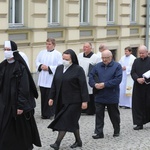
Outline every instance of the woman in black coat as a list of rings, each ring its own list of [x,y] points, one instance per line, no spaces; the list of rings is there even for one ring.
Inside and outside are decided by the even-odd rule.
[[[63,65],[58,66],[55,73],[53,81],[50,96],[49,103],[50,107],[52,105],[54,100],[56,104],[56,109],[55,118],[53,122],[48,126],[48,128],[52,128],[55,132],[55,130],[59,132],[55,143],[50,145],[50,146],[56,150],[58,150],[61,142],[67,131],[69,132],[73,132],[75,137],[75,142],[71,147],[71,148],[82,147],[82,142],[80,138],[79,127],[79,123],[78,123],[81,113],[81,109],[86,109],[87,107],[87,103],[89,100],[87,86],[85,76],[85,74],[82,68],[78,64],[77,56],[76,55],[74,51],[70,49],[67,49],[63,54]]]

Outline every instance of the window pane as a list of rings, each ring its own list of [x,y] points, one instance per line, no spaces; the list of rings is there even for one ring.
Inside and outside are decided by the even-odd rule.
[[[109,15],[109,21],[113,21],[113,13],[114,11],[113,8],[114,10],[113,5],[113,0],[110,0]]]
[[[50,5],[51,1],[52,0],[48,0],[48,21],[50,24],[50,7],[51,3]]]
[[[150,4],[149,6],[149,26],[150,24]]]
[[[135,22],[136,20],[136,1],[134,0],[132,0],[131,9],[131,22]]]
[[[84,0],[83,11],[83,22],[88,22],[88,0]]]
[[[89,21],[89,0],[80,0],[80,23],[88,23]]]
[[[108,21],[110,22],[114,22],[114,0],[108,0]]]
[[[52,18],[52,22],[58,22],[58,0],[53,0],[53,3],[52,8],[53,10],[52,15],[53,13]]]
[[[82,8],[82,4],[83,6],[82,2],[84,1],[80,0],[80,22],[82,22],[82,15],[83,17],[82,13],[83,15]]]
[[[16,0],[15,5],[15,23],[22,23],[22,0]]]
[[[13,17],[12,19],[13,13],[13,7],[12,9],[13,5],[13,1],[11,0],[9,0],[9,23],[13,23]]]
[[[22,24],[23,22],[23,0],[9,0],[9,23],[12,24],[16,24],[14,23],[18,24],[18,23]]]
[[[59,23],[59,0],[49,0],[48,13],[48,22],[51,23]]]

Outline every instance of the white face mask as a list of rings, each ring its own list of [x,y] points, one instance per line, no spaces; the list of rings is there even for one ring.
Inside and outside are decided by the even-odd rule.
[[[7,60],[8,59],[15,57],[13,55],[13,51],[4,51],[4,56]]]
[[[63,63],[64,67],[68,67],[70,65],[70,61],[64,60],[63,59]]]

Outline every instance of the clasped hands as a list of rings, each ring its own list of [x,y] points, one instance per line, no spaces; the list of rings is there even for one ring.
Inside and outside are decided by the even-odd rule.
[[[48,71],[48,66],[44,65],[41,65],[41,69],[45,71]]]
[[[96,89],[103,89],[105,86],[103,82],[99,83],[96,83],[95,86]]]
[[[137,81],[139,84],[143,84],[145,81],[145,79],[143,78],[138,78]]]

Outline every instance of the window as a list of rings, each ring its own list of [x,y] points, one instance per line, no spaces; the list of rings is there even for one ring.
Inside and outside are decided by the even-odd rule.
[[[107,23],[109,24],[113,24],[114,22],[115,8],[115,0],[108,0],[107,3],[108,1],[107,12]]]
[[[90,15],[89,2],[91,1],[87,0],[80,0],[80,24],[83,25],[88,25],[89,23],[89,13]]]
[[[131,0],[131,12],[130,21],[131,23],[135,23],[136,21],[136,0]]]
[[[19,25],[19,26],[21,25],[22,26],[24,22],[23,18],[24,18],[23,14],[24,16],[24,0],[9,0],[9,25],[11,26],[15,26]]]
[[[58,25],[59,23],[59,18],[60,16],[59,15],[60,11],[59,13],[60,7],[60,0],[49,0],[48,9],[48,21],[49,25]]]

